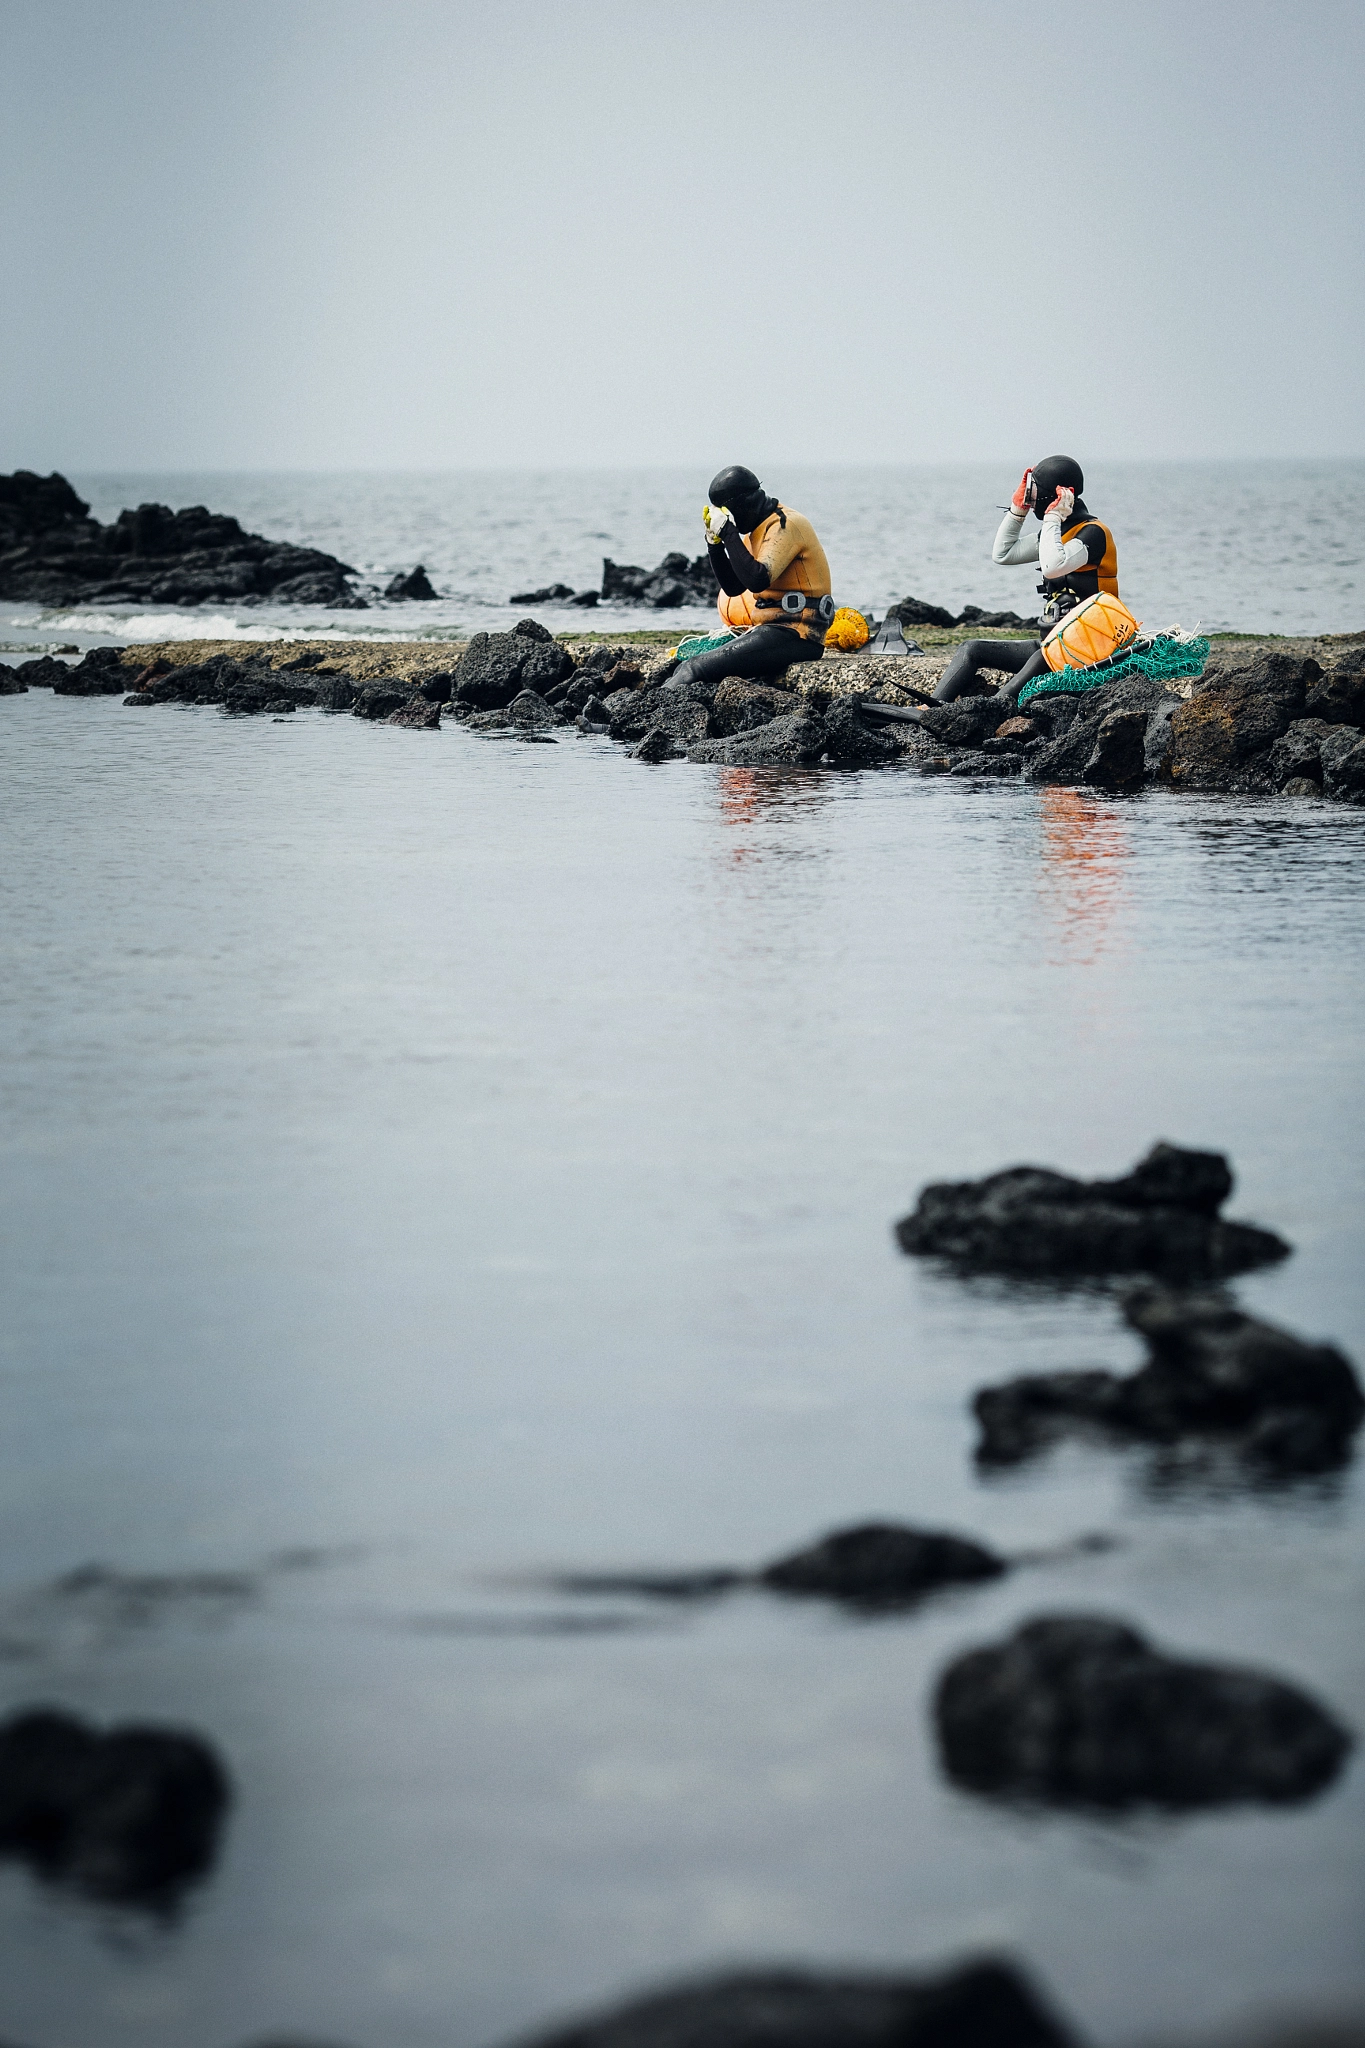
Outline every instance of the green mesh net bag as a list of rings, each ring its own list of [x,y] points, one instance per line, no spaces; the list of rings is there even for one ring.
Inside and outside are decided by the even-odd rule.
[[[1139,674],[1155,680],[1170,680],[1201,675],[1210,651],[1209,638],[1166,633],[1136,640],[1130,646],[1103,661],[1083,668],[1070,668],[1035,679],[1021,690],[1016,703],[1021,707],[1032,698],[1045,694],[1085,692],[1113,680]]]
[[[682,661],[729,644],[738,637],[731,631],[726,630],[714,634],[689,637],[679,642],[675,650],[677,658]]]

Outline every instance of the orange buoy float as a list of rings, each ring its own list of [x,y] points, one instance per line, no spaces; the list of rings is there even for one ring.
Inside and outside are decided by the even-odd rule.
[[[1138,637],[1142,625],[1115,594],[1100,590],[1070,610],[1042,641],[1042,652],[1050,670],[1057,673],[1067,669],[1086,668],[1108,659]]]

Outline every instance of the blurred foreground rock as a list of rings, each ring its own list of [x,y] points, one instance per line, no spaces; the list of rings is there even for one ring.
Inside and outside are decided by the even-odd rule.
[[[1030,1621],[1001,1643],[970,1651],[951,1663],[938,1685],[933,1713],[945,1769],[953,1782],[978,1793],[1057,1804],[1120,1808],[1141,1802],[1184,1809],[1247,1800],[1281,1803],[1306,1799],[1333,1782],[1352,1746],[1352,1738],[1335,1719],[1298,1688],[1253,1670],[1181,1660],[1158,1653],[1132,1628],[1104,1617],[1060,1615]]]

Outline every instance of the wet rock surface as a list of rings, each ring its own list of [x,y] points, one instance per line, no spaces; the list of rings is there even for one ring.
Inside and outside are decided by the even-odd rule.
[[[411,572],[394,576],[384,590],[384,598],[394,601],[435,601],[438,596],[427,575],[424,565],[418,564]]]
[[[1066,2048],[1073,2038],[1014,1964],[993,1958],[973,1961],[936,1976],[825,1974],[792,1970],[739,1972],[660,1991],[532,2038],[527,2048]]]
[[[768,1565],[757,1575],[761,1584],[780,1593],[820,1596],[871,1608],[894,1608],[909,1605],[945,1586],[976,1583],[1002,1576],[1009,1568],[1007,1562],[981,1544],[948,1532],[920,1530],[893,1524],[870,1523],[829,1535],[812,1546]]]
[[[1144,1802],[1179,1809],[1250,1800],[1281,1803],[1307,1799],[1333,1782],[1353,1743],[1336,1719],[1298,1688],[1255,1670],[1182,1660],[1153,1650],[1137,1631],[1115,1620],[1083,1615],[1057,1615],[1030,1621],[1001,1643],[969,1651],[949,1665],[935,1691],[934,1718],[943,1764],[952,1781],[977,1793],[1055,1804],[1121,1808]]]
[[[939,1257],[963,1270],[1043,1277],[1142,1273],[1186,1284],[1220,1278],[1285,1257],[1290,1248],[1270,1231],[1222,1219],[1218,1212],[1234,1183],[1226,1157],[1159,1143],[1130,1173],[1116,1180],[1082,1181],[1046,1168],[1020,1165],[977,1181],[933,1184],[922,1190],[915,1210],[896,1225],[897,1241],[909,1255]]]
[[[1025,1376],[979,1391],[973,1404],[982,1432],[977,1454],[981,1463],[1018,1464],[1076,1425],[1155,1444],[1175,1444],[1194,1437],[1222,1440],[1251,1468],[1273,1476],[1334,1470],[1346,1462],[1365,1413],[1365,1398],[1351,1362],[1332,1345],[1312,1343],[1242,1312],[1220,1294],[1186,1295],[1160,1287],[1133,1290],[1122,1303],[1126,1321],[1146,1342],[1150,1360],[1139,1372],[1125,1377],[1098,1370]]]
[[[268,602],[360,609],[367,603],[351,586],[357,571],[323,551],[272,540],[245,531],[236,519],[196,506],[174,511],[155,503],[124,511],[107,527],[89,516],[89,508],[64,478],[21,471],[0,478],[0,598],[53,605],[93,602],[190,606],[219,602],[246,605]]]
[[[623,565],[604,558],[600,596],[602,600],[620,603],[636,603],[658,609],[669,609],[684,605],[700,603],[709,606],[715,603],[718,586],[706,554],[690,559],[682,553],[670,552],[653,570],[633,565]]]
[[[69,1714],[45,1707],[16,1715],[0,1725],[0,1852],[25,1860],[36,1874],[98,1899],[153,1908],[169,1906],[212,1866],[230,1795],[226,1772],[208,1745],[191,1733],[131,1725],[101,1733]]]

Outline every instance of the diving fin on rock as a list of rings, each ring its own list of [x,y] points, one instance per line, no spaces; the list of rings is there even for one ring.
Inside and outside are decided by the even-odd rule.
[[[867,655],[903,657],[911,653],[919,654],[925,651],[914,642],[906,640],[901,622],[896,618],[888,616],[875,636],[869,642],[865,650]]]

